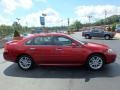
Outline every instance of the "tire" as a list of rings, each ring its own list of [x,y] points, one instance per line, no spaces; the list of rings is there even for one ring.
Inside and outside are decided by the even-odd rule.
[[[109,35],[105,35],[104,39],[105,37],[105,40],[110,40],[110,36]]]
[[[91,39],[90,35],[85,35],[85,39]]]
[[[103,56],[98,54],[93,54],[95,55],[92,55],[89,57],[87,62],[87,66],[90,70],[94,70],[94,71],[102,69],[102,68],[104,65],[104,60]]]
[[[23,56],[18,57],[18,66],[23,70],[28,70],[32,69],[34,65],[33,61],[31,57],[26,55],[21,55]]]

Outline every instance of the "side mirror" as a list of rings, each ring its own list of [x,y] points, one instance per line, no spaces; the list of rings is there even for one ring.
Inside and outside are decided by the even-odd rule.
[[[76,43],[72,43],[71,46],[73,47],[77,47],[77,44]]]

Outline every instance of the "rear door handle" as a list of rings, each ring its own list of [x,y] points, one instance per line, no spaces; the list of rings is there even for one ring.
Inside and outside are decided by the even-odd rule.
[[[30,48],[30,50],[35,50],[37,48]]]

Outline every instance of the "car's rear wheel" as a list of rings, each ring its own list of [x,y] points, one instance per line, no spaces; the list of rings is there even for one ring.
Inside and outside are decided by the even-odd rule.
[[[109,40],[110,38],[110,36],[109,35],[105,35],[104,39],[105,37],[105,40]]]
[[[85,39],[91,39],[90,35],[85,35]]]
[[[102,68],[104,64],[104,60],[103,56],[98,54],[93,54],[95,55],[91,55],[88,59],[87,65],[89,69],[94,70],[98,70]]]
[[[26,70],[32,69],[34,64],[32,58],[31,57],[26,55],[21,55],[23,56],[18,57],[18,65],[21,69]]]

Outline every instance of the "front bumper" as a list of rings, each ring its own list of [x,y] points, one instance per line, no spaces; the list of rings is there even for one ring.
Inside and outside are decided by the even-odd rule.
[[[105,54],[106,58],[106,64],[112,63],[115,62],[117,55],[112,53],[113,54]]]

